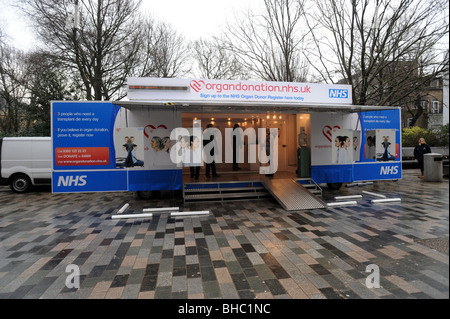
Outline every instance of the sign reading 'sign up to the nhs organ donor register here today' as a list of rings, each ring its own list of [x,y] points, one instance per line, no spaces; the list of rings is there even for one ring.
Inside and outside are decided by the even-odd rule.
[[[114,191],[127,190],[127,179],[126,172],[116,169],[114,143],[113,139],[114,123],[119,107],[109,102],[90,103],[76,102],[52,102],[52,126],[53,158],[52,191],[56,192],[99,191]]]

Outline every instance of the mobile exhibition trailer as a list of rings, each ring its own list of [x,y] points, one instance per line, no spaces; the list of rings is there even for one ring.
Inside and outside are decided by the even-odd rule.
[[[183,186],[183,163],[176,159],[181,150],[182,136],[204,136],[206,124],[214,123],[214,161],[225,169],[227,164],[233,161],[233,136],[239,135],[241,146],[236,157],[249,169],[264,175],[268,173],[267,165],[277,164],[270,173],[275,173],[295,167],[299,174],[301,164],[303,172],[317,183],[339,184],[360,181],[401,179],[401,127],[400,110],[395,107],[352,105],[352,89],[350,85],[198,79],[140,78],[128,78],[126,100],[105,102],[52,101],[52,140],[53,144],[52,191],[56,193],[69,192],[181,190]],[[232,129],[237,122],[241,125],[237,131]],[[275,156],[264,160],[264,154]]]

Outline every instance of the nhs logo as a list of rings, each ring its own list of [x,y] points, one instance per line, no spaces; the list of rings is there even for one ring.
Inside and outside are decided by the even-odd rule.
[[[58,171],[52,173],[52,193],[67,193],[88,192],[111,191],[128,191],[128,172],[125,170],[118,170],[114,171],[107,170],[101,171],[56,172]]]
[[[348,98],[349,96],[348,90],[346,89],[329,89],[329,98]]]
[[[69,187],[76,186],[81,187],[86,185],[86,181],[87,177],[86,175],[77,176],[71,175],[67,176],[59,176],[57,186],[59,187],[63,186],[64,187]]]
[[[394,175],[398,173],[398,167],[396,166],[381,166],[380,173],[380,175]]]

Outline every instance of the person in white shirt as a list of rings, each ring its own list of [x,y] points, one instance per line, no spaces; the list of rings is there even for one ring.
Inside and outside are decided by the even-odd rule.
[[[180,146],[179,153],[178,153],[181,158],[182,167],[183,166],[189,166],[190,161],[190,157],[189,143],[190,139],[189,136],[181,136],[179,140],[180,142]]]
[[[351,159],[350,155],[348,151],[351,142],[349,137],[347,136],[343,136],[340,141],[341,141],[341,147],[340,147],[338,163],[351,163]]]
[[[171,164],[170,153],[171,142],[169,137],[165,137],[161,139],[161,140],[159,148],[160,150],[156,153],[154,165],[159,166],[166,166]]]
[[[339,163],[339,156],[341,145],[341,138],[343,137],[339,136],[336,136],[335,141],[336,153],[336,157],[334,162],[337,163]]]
[[[375,159],[376,151],[375,140],[375,136],[368,136],[367,139],[367,143],[366,145],[367,149],[366,158],[369,159]]]

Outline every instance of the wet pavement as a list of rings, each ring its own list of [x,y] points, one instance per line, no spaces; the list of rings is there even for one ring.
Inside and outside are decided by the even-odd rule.
[[[12,193],[8,187],[0,187],[0,298],[133,298],[176,298],[305,299],[434,298],[449,298],[449,188],[448,177],[441,183],[427,183],[417,178],[417,170],[403,170],[403,179],[396,181],[377,181],[370,185],[341,188],[335,191],[324,190],[322,200],[335,203],[334,197],[369,192],[385,195],[389,198],[401,198],[400,202],[372,204],[373,197],[363,194],[355,206],[287,212],[274,200],[235,201],[222,203],[190,204],[183,207],[184,211],[210,210],[210,216],[173,218],[166,214],[158,214],[146,219],[110,219],[126,203],[131,204],[127,213],[139,213],[143,208],[177,206],[182,204],[178,198],[139,200],[131,193],[52,194],[46,187],[24,195]]]

